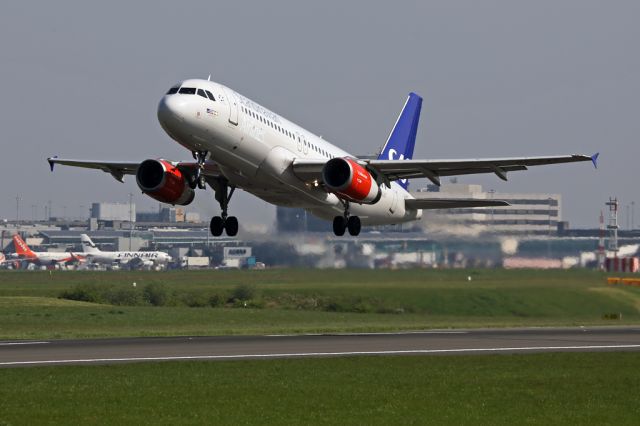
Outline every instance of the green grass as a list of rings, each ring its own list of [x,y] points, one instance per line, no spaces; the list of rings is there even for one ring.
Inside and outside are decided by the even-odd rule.
[[[0,339],[172,335],[205,335],[399,330],[437,328],[526,326],[640,324],[640,289],[626,286],[607,287],[604,274],[585,270],[555,271],[455,270],[405,270],[395,271],[311,270],[283,269],[260,271],[103,272],[0,272]],[[146,306],[141,296],[135,300],[142,306],[117,306],[60,299],[61,293],[81,286],[132,290],[133,281],[139,296],[146,285],[161,285],[171,296],[173,306]],[[223,307],[184,307],[185,299],[207,300],[214,294],[229,296],[238,285],[251,285],[255,290],[255,299],[248,304],[261,309],[238,308],[239,304],[228,303]],[[612,314],[620,320],[603,319]]]
[[[640,386],[640,357],[635,353],[565,353],[558,354],[404,357],[368,357],[250,361],[149,363],[102,366],[71,366],[7,369],[0,374],[0,425],[43,424],[268,424],[288,425],[311,424],[368,425],[477,424],[505,425],[522,424],[587,424],[606,425],[637,424],[640,417],[640,406],[637,402],[637,391]]]

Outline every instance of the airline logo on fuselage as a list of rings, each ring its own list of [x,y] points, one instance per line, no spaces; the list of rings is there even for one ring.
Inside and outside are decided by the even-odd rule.
[[[160,256],[158,252],[124,252],[122,253],[118,253],[117,258],[122,259],[142,258],[145,259],[156,259]]]
[[[388,160],[405,160],[404,154],[400,154],[396,159],[397,153],[396,149],[390,148],[388,152]],[[407,184],[408,180],[409,179],[400,179],[401,182],[405,185]]]
[[[16,250],[18,255],[23,256],[30,258],[36,257],[35,256],[35,255],[26,244],[20,237],[16,235],[16,236],[13,237],[14,243],[16,246]]]

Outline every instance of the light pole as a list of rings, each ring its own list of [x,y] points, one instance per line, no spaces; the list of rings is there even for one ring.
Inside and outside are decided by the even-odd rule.
[[[133,250],[132,249],[132,234],[133,230],[132,213],[132,207],[133,193],[129,193],[129,224],[130,228],[129,239],[129,251]]]
[[[20,206],[21,196],[18,194],[17,193],[16,200],[16,222],[19,222],[20,218]]]
[[[550,248],[551,242],[551,235],[552,231],[551,222],[551,213],[552,197],[548,197],[548,229],[547,250],[547,257],[551,259],[551,246]]]
[[[495,232],[494,209],[494,207],[491,207],[491,232]],[[494,198],[495,191],[494,189],[490,189],[489,191],[492,201]]]

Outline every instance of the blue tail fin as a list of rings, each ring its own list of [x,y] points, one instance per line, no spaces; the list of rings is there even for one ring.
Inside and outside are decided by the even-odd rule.
[[[392,130],[386,143],[382,149],[378,157],[379,160],[397,160],[412,159],[414,150],[417,131],[422,102],[422,98],[414,92],[410,93],[404,106]],[[399,184],[407,190],[408,185],[408,179],[399,180]]]

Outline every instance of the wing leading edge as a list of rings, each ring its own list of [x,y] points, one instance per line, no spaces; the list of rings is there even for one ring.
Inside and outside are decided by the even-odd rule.
[[[124,175],[134,175],[140,163],[141,162],[119,162],[97,161],[85,160],[63,159],[56,157],[49,157],[47,160],[50,166],[51,171],[53,171],[56,164],[59,164],[68,166],[85,168],[96,169],[109,173],[118,181],[123,182]]]
[[[58,164],[75,167],[94,169],[101,170],[112,175],[117,181],[124,182],[124,175],[135,175],[137,171],[138,167],[141,162],[120,162],[62,159],[56,156],[47,159],[52,172],[56,164]],[[219,167],[214,163],[210,161],[206,161],[204,171],[205,176],[216,177],[220,175]],[[169,162],[182,170],[192,172],[198,167],[196,162]]]

